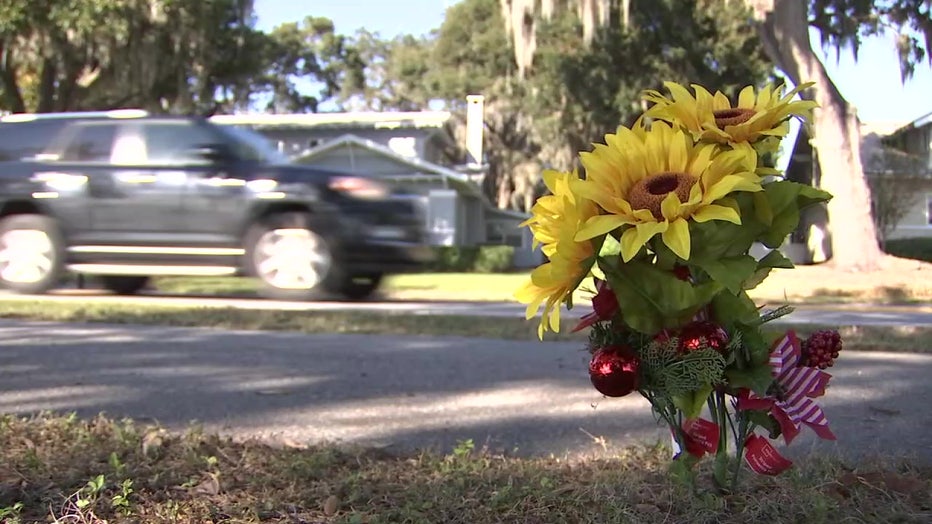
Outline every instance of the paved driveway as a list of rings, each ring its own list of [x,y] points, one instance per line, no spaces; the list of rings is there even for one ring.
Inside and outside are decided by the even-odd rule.
[[[608,447],[667,438],[654,421],[646,401],[635,395],[619,399],[604,399],[587,383],[585,353],[573,344],[430,337],[392,337],[368,335],[313,335],[178,328],[93,325],[0,321],[0,412],[27,414],[43,410],[77,411],[85,417],[104,411],[112,415],[154,420],[174,428],[196,420],[209,429],[239,436],[255,436],[301,443],[328,440],[383,446],[392,449],[430,448],[446,450],[465,437],[496,451],[526,455],[599,453],[605,450],[595,439],[604,438]],[[932,463],[932,380],[932,356],[850,352],[833,369],[834,379],[824,406],[840,442],[820,447],[858,456],[880,451],[914,455],[921,460]],[[794,454],[809,451],[815,443],[808,435],[793,443]]]

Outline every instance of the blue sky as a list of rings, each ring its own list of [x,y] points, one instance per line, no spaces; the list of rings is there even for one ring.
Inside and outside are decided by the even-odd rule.
[[[917,67],[915,76],[904,85],[900,81],[898,61],[892,39],[880,37],[867,40],[860,50],[857,63],[848,51],[843,51],[837,63],[834,51],[823,61],[842,94],[858,108],[859,115],[864,122],[889,121],[907,122],[932,112],[932,68],[927,61]],[[420,35],[440,26],[447,6],[455,2],[451,0],[256,0],[255,4],[260,28],[269,29],[281,23],[296,21],[310,15],[327,17],[334,21],[337,32],[351,34],[358,28],[362,27],[387,37],[405,33]]]

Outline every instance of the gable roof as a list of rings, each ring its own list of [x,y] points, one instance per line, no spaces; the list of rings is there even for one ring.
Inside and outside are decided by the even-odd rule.
[[[891,135],[895,135],[915,129],[923,127],[927,125],[932,124],[932,112],[919,117],[913,121],[895,130]]]
[[[482,198],[481,189],[464,174],[449,168],[415,157],[405,156],[380,143],[351,134],[345,134],[341,136],[293,156],[291,161],[301,163],[330,151],[342,148],[359,148],[375,152],[379,155],[389,158],[395,162],[409,167],[424,175],[440,178],[446,183],[451,183],[459,192]]]
[[[479,186],[475,183],[465,174],[435,163],[424,160],[418,157],[410,157],[400,154],[388,147],[377,142],[351,134],[346,134],[291,157],[292,161],[298,163],[337,149],[344,147],[350,148],[357,147],[371,151],[388,158],[400,164],[408,166],[426,176],[438,177],[461,193],[478,198],[486,212],[498,216],[521,220],[529,218],[530,214],[509,210],[499,209],[486,199]]]
[[[262,113],[217,115],[210,117],[211,122],[224,125],[248,125],[257,128],[350,128],[389,129],[402,128],[411,129],[430,128],[441,129],[451,117],[451,113],[444,111],[421,111],[417,112],[343,112],[292,114],[266,114]]]

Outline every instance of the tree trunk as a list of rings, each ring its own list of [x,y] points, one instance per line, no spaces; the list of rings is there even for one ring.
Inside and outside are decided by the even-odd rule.
[[[0,86],[2,86],[2,92],[5,96],[6,100],[7,109],[14,113],[21,113],[26,112],[25,102],[20,89],[14,62],[12,55],[12,50],[5,47],[4,43],[0,40]]]
[[[759,31],[766,53],[795,84],[808,81],[816,82],[811,93],[805,93],[819,104],[813,115],[813,146],[817,153],[821,179],[818,185],[835,196],[828,205],[829,230],[831,234],[832,257],[831,264],[837,269],[847,271],[870,271],[879,269],[883,254],[878,245],[876,228],[871,215],[870,193],[860,160],[860,131],[855,110],[842,96],[828,75],[823,65],[811,47],[807,14],[807,3],[803,0],[772,0],[772,9],[768,9],[771,0],[750,0],[759,13],[766,13],[758,25]]]

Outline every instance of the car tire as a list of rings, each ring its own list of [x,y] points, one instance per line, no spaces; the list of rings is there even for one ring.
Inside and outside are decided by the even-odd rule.
[[[334,283],[341,280],[339,258],[339,242],[327,232],[327,224],[318,218],[306,213],[289,212],[272,215],[251,228],[245,237],[246,269],[262,283],[259,292],[262,297],[280,300],[308,300],[317,298],[334,287]]]
[[[0,220],[0,286],[20,294],[43,294],[57,286],[62,275],[64,266],[64,245],[60,231],[54,220],[46,216],[35,214],[11,215]]]
[[[329,290],[349,300],[363,300],[368,298],[374,294],[378,289],[382,281],[383,275],[379,273],[373,274],[362,274],[352,275],[343,279],[343,281],[337,284],[335,289]]]
[[[100,277],[100,282],[104,288],[118,295],[134,295],[146,287],[150,279],[146,276],[133,276],[111,275],[105,275]]]

